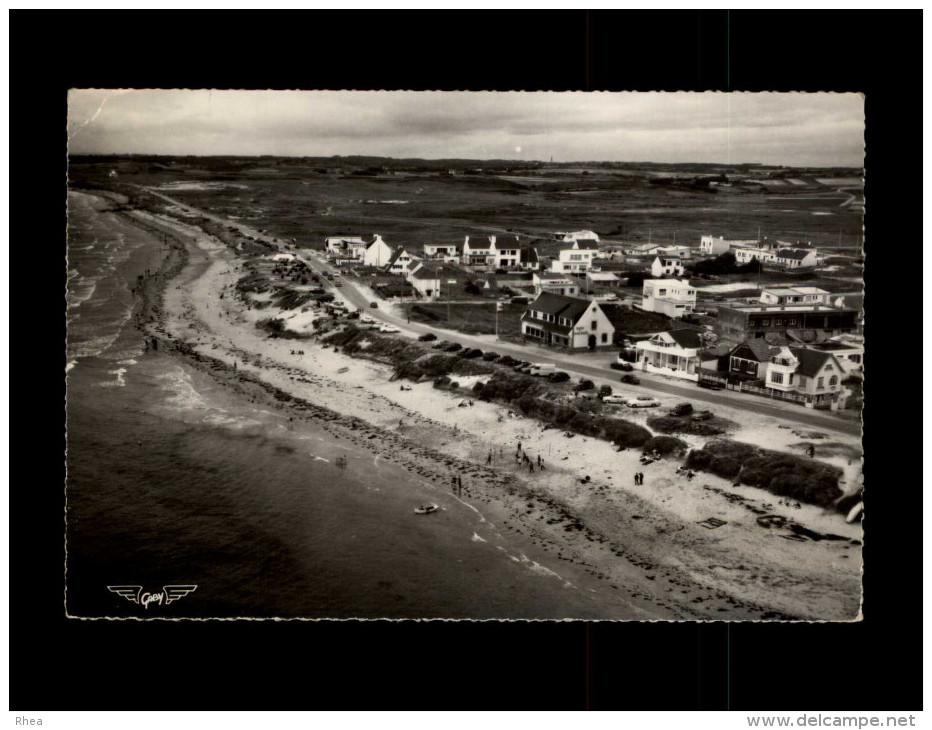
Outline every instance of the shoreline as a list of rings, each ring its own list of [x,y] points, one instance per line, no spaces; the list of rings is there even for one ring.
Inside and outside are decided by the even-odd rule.
[[[770,540],[769,552],[790,554],[775,563],[751,550],[766,532],[752,526],[742,543],[719,547],[723,540],[685,522],[682,504],[675,510],[662,510],[660,500],[675,499],[662,469],[651,467],[648,488],[672,495],[650,499],[626,489],[619,457],[607,443],[581,437],[560,445],[560,435],[528,419],[508,422],[494,434],[486,423],[502,407],[478,402],[475,408],[458,409],[449,394],[435,391],[429,407],[401,403],[383,367],[338,354],[313,342],[299,341],[312,355],[295,364],[285,351],[298,340],[266,341],[231,296],[220,302],[215,287],[235,281],[236,255],[181,221],[170,222],[139,211],[125,214],[134,225],[149,225],[177,242],[156,275],[146,279],[137,326],[164,347],[229,386],[261,391],[275,406],[321,424],[336,437],[348,439],[443,489],[452,472],[463,476],[466,503],[473,502],[512,539],[527,542],[550,556],[548,564],[558,572],[582,576],[571,582],[610,586],[649,620],[855,620],[860,597],[834,583],[830,565],[810,566],[794,575],[793,567],[802,551],[815,550],[824,559],[838,546]],[[531,481],[507,462],[514,443],[503,438],[520,433],[538,454],[547,445],[548,473]],[[502,464],[484,465],[490,436],[498,438]],[[834,589],[834,600],[808,610],[808,597]],[[351,370],[343,379],[322,375],[323,369],[340,370],[334,364]],[[573,447],[563,460],[550,461],[554,447]],[[590,485],[579,484],[580,470],[598,475]],[[709,495],[720,486],[710,475],[696,481],[712,482]],[[587,468],[586,458],[611,468]],[[391,426],[398,420],[412,419],[404,428]],[[450,432],[451,423],[464,426],[458,434]],[[742,569],[755,578],[743,583]],[[624,486],[611,483],[616,475]]]

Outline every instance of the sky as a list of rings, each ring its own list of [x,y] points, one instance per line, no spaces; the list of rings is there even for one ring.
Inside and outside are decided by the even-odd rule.
[[[588,161],[618,161],[756,163],[796,166],[864,166],[864,100],[859,94],[805,93],[460,92],[334,91],[118,90],[70,90],[68,132],[70,154],[257,155],[326,157],[337,155],[369,155],[391,157]]]

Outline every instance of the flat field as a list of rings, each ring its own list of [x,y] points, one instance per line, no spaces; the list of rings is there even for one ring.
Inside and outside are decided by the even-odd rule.
[[[790,241],[807,240],[818,246],[853,248],[860,243],[863,213],[858,205],[841,205],[852,198],[824,175],[792,174],[803,184],[767,185],[746,175],[723,186],[700,189],[668,183],[676,178],[704,173],[679,165],[675,173],[650,169],[546,169],[520,174],[508,170],[497,174],[443,176],[431,170],[359,175],[346,170],[330,171],[297,161],[270,163],[182,158],[156,165],[84,158],[72,161],[68,175],[75,182],[106,187],[137,185],[156,188],[182,202],[242,221],[302,246],[322,248],[325,236],[380,233],[389,244],[416,248],[425,243],[462,243],[463,236],[515,232],[534,238],[549,238],[554,231],[589,229],[610,240],[629,243],[674,241],[697,246],[701,235],[712,234],[735,238],[766,236]]]

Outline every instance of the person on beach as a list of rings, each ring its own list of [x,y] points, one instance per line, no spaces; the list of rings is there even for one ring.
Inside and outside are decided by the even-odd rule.
[[[639,474],[636,472],[634,475],[634,484],[637,485],[639,484]]]
[[[487,461],[486,463],[490,465],[492,462],[492,451],[490,449],[488,456]]]

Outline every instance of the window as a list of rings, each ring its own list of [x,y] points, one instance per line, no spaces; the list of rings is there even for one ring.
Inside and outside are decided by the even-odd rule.
[[[795,318],[790,318],[788,321],[788,325],[791,326],[796,326],[797,324],[797,319]]]
[[[850,355],[848,359],[853,363],[860,363],[861,361],[861,355],[857,354],[852,354],[854,355]]]
[[[666,289],[662,288],[658,290],[657,295],[658,296],[664,296],[666,293]]]
[[[591,324],[591,328],[593,331],[597,329],[598,325],[597,321],[593,320]]]
[[[824,388],[824,378],[820,376],[817,380],[817,388],[820,389]]]
[[[833,388],[837,385],[838,381],[838,377],[834,375],[830,377],[829,382],[829,386]]]
[[[601,339],[602,343],[607,343],[607,333],[604,333],[601,335]]]
[[[771,380],[773,383],[782,384],[783,382],[783,374],[778,372],[771,372]]]

